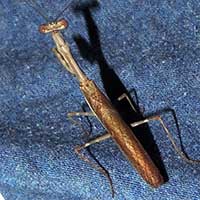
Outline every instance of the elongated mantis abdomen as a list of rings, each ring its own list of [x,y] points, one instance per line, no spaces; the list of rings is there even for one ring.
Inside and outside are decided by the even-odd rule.
[[[80,88],[84,95],[89,105],[97,117],[110,134],[113,139],[123,153],[144,179],[147,182],[154,187],[158,187],[164,182],[162,177],[159,171],[136,137],[135,137],[130,128],[122,119],[122,118],[102,92],[101,92],[93,81],[87,79],[83,82],[80,83]]]

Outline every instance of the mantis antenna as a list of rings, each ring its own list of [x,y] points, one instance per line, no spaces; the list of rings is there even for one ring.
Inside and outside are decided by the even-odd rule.
[[[48,19],[50,18],[46,16],[42,11],[38,3],[34,0],[24,0],[25,4],[26,3],[30,6],[41,16],[48,22],[52,21],[52,20]],[[56,16],[55,20],[53,20],[54,21],[56,21],[69,7],[73,1],[74,0],[72,0],[68,2],[67,3],[63,10]]]
[[[67,10],[73,1],[74,0],[70,0],[72,1],[69,1],[61,12],[56,16],[55,21]]]
[[[24,2],[28,4],[30,6],[41,16],[48,22],[50,21],[49,17],[48,17],[42,12],[40,7],[38,3],[34,0],[24,0]]]

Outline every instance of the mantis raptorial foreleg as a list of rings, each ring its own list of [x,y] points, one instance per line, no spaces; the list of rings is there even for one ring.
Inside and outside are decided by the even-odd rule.
[[[57,48],[55,47],[56,48],[52,48],[53,53],[54,53],[63,66],[71,73],[74,74],[73,70],[72,70],[62,56],[59,52]]]

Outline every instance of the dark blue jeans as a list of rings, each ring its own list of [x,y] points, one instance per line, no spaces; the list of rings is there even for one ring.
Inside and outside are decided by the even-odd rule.
[[[32,8],[21,1],[8,0],[0,2],[0,147],[0,192],[6,200],[71,200],[112,199],[107,179],[81,160],[74,152],[74,147],[106,131],[94,117],[85,118],[81,117],[76,118],[83,126],[76,125],[66,118],[69,111],[78,111],[89,110],[79,89],[78,83],[74,77],[66,71],[53,54],[51,48],[55,46],[49,34],[45,35],[38,32],[39,25],[47,22]],[[100,4],[94,2],[82,3],[74,1],[61,16],[68,19],[69,27],[62,32],[75,58],[89,78],[94,80],[118,109],[128,123],[149,115],[162,114],[163,119],[172,133],[180,147],[183,146],[188,155],[193,158],[200,159],[200,20],[200,5],[198,0],[161,1],[157,0],[119,1],[101,1]],[[83,151],[92,161],[94,156],[102,166],[107,169],[112,179],[116,194],[114,199],[181,200],[196,200],[200,198],[200,165],[187,164],[178,157],[158,122],[152,122],[143,129],[135,129],[139,138],[166,179],[166,183],[159,188],[153,189],[146,183],[142,179],[126,159],[112,139],[94,145],[89,148],[92,155],[87,151]],[[43,13],[53,19],[64,7],[67,2],[63,0],[57,1],[37,1]],[[139,114],[128,112],[126,102],[117,102],[117,97],[124,92],[129,94]],[[86,131],[91,133],[86,136]]]

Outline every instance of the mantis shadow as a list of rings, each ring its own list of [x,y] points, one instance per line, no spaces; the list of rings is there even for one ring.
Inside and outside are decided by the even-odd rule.
[[[139,121],[144,119],[143,115],[140,111],[138,104],[137,92],[133,89],[136,98],[136,102],[131,98],[130,93],[123,84],[119,77],[108,63],[104,55],[102,50],[99,32],[98,28],[92,16],[91,10],[96,10],[100,8],[98,1],[92,1],[75,5],[74,10],[75,14],[82,14],[85,20],[89,37],[89,42],[85,39],[79,34],[73,36],[74,40],[76,43],[82,57],[90,62],[91,64],[96,63],[98,64],[103,85],[106,94],[110,100],[122,117],[124,121],[128,124],[134,122]],[[131,128],[136,136],[150,156],[153,161],[159,169],[164,178],[165,182],[168,181],[168,176],[166,170],[162,161],[160,153],[149,127],[147,124],[145,124],[137,127]],[[132,104],[135,109],[131,107],[129,102],[125,99],[118,101],[117,100],[122,94],[126,94],[131,101]]]

